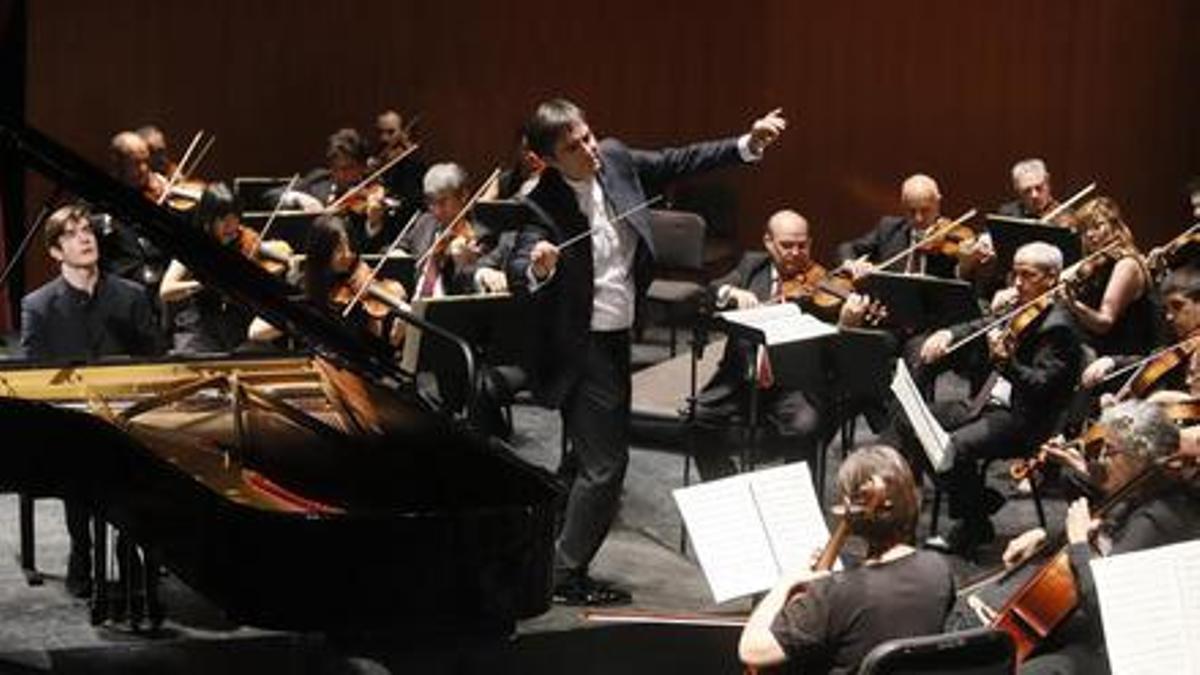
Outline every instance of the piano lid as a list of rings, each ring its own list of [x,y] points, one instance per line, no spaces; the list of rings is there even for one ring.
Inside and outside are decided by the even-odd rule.
[[[398,365],[388,344],[371,334],[356,329],[307,302],[296,300],[295,290],[234,251],[218,245],[175,213],[150,201],[65,147],[33,128],[7,118],[0,118],[0,151],[20,157],[26,165],[58,183],[99,210],[107,212],[132,226],[143,236],[184,264],[198,279],[248,307],[268,321],[306,339],[320,355],[352,370],[387,389],[419,400],[411,386],[413,376]],[[446,333],[422,324],[433,332]],[[460,342],[454,336],[446,334],[446,338]]]

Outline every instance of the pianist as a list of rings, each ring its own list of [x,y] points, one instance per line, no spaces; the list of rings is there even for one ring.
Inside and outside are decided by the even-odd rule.
[[[160,338],[149,302],[142,286],[116,275],[101,274],[99,268],[99,246],[85,207],[73,205],[59,208],[46,219],[44,236],[48,253],[61,266],[59,275],[24,298],[21,304],[22,316],[21,349],[26,358],[41,361],[91,361],[109,355],[152,355],[160,350]],[[66,587],[74,596],[90,595],[91,579],[90,556],[90,512],[82,505],[64,499],[71,544]]]

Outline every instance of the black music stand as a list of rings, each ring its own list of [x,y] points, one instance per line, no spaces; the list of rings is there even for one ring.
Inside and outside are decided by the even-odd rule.
[[[479,361],[493,365],[524,363],[528,345],[528,333],[514,327],[532,325],[530,321],[513,321],[528,305],[507,293],[422,298],[412,304],[413,313],[458,336],[470,344]],[[411,373],[429,372],[435,377],[439,397],[454,410],[471,399],[471,389],[476,383],[467,381],[464,364],[457,346],[447,341],[426,335],[414,325],[409,325],[405,339],[402,366]]]
[[[528,204],[521,200],[481,200],[474,205],[472,212],[472,218],[487,230],[487,235],[496,236],[505,231],[518,230],[526,224],[536,221],[536,217]]]
[[[897,351],[896,338],[888,331],[856,328],[840,328],[837,338],[827,341],[823,357],[830,380],[831,394],[838,407],[838,418],[841,422],[842,450],[844,456],[853,442],[854,420],[858,413],[857,402],[883,400],[888,394]],[[817,481],[818,495],[823,505],[826,473],[825,447],[818,451]],[[847,413],[855,416],[846,419]]]
[[[718,313],[712,326],[729,337],[740,341],[746,350],[750,396],[747,425],[750,439],[742,451],[742,463],[744,470],[752,470],[756,463],[760,438],[760,413],[757,351],[759,347],[765,347],[770,362],[772,378],[776,385],[824,395],[828,390],[829,380],[823,365],[822,355],[829,340],[838,334],[836,328],[800,311],[799,307],[791,302],[748,310]],[[771,335],[771,329],[756,319],[755,312],[764,313],[770,312],[786,321],[807,321],[812,333],[779,340]],[[793,319],[784,318],[784,313],[790,313]],[[772,322],[782,320],[776,317]]]
[[[863,278],[860,291],[883,304],[887,310],[887,315],[880,326],[884,328],[899,330],[913,334],[925,332],[929,329],[971,320],[980,317],[980,309],[972,286],[965,281],[922,275],[915,275],[876,271]]]
[[[1039,221],[1014,218],[989,214],[987,218],[987,226],[992,238],[998,269],[1005,274],[1011,267],[1013,258],[1017,249],[1026,244],[1037,241],[1042,241],[1056,246],[1062,252],[1064,268],[1080,259],[1082,255],[1082,247],[1079,235],[1074,230],[1064,227],[1043,223]]]

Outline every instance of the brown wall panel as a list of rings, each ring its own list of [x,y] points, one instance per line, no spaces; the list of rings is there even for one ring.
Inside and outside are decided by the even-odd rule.
[[[742,242],[754,243],[762,220],[774,209],[790,205],[811,216],[820,229],[818,252],[869,226],[881,213],[896,209],[898,182],[912,171],[928,171],[942,182],[948,212],[991,207],[1007,197],[1009,165],[1027,154],[1046,157],[1061,196],[1093,179],[1120,200],[1144,241],[1158,240],[1187,224],[1180,184],[1200,167],[1197,121],[1200,7],[1187,0],[1039,0],[811,3],[764,0],[745,2],[430,2],[138,1],[95,3],[41,0],[29,4],[29,120],[98,162],[113,131],[151,121],[160,123],[180,149],[197,128],[215,133],[218,141],[202,171],[209,176],[292,173],[321,163],[325,135],[341,125],[370,126],[375,112],[388,106],[423,115],[418,134],[428,160],[455,158],[481,177],[509,152],[514,128],[543,96],[566,95],[585,105],[597,130],[643,146],[677,142],[742,130],[751,118],[776,105],[784,106],[793,126],[763,166],[702,181],[703,186],[736,198],[735,224]]]

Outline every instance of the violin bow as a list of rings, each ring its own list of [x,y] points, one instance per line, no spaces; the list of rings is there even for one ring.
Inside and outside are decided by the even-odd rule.
[[[637,205],[621,213],[610,221],[614,225],[631,215],[642,210],[649,208],[663,199],[663,196],[660,194]],[[560,251],[571,246],[588,237],[597,229],[595,227],[591,227],[582,232],[572,236],[557,246]]]
[[[292,190],[298,181],[299,177],[299,173],[295,173],[292,177],[279,198],[269,217],[259,234],[260,241],[265,241],[266,237],[281,209],[287,195]]]
[[[415,266],[420,274],[426,262],[443,240],[450,236],[454,229],[500,176],[501,169],[497,166],[450,222],[441,230],[427,249],[418,259]]]
[[[1069,198],[1038,219],[1043,223],[1049,223],[1057,216],[1096,189],[1097,183],[1091,182]]]
[[[156,203],[160,205],[164,203],[168,197],[172,188],[184,177],[183,169],[203,137],[204,131],[201,129],[196,132],[180,160],[177,164],[174,171],[167,181],[166,186]]]
[[[948,234],[954,227],[962,224],[974,217],[978,213],[977,209],[972,208],[954,220],[940,228],[933,228],[932,232],[908,247],[879,264],[874,268],[884,270],[923,246]]]
[[[377,277],[382,268],[398,245],[415,223],[419,216],[420,212],[414,212],[406,224],[395,237],[372,269],[368,277],[343,310],[342,317],[347,317],[354,307],[361,299],[371,284]]]
[[[377,180],[381,175],[417,150],[420,144],[414,144],[398,155],[382,165],[357,184],[348,190],[327,207],[326,211],[330,213],[335,212],[351,197]]]

